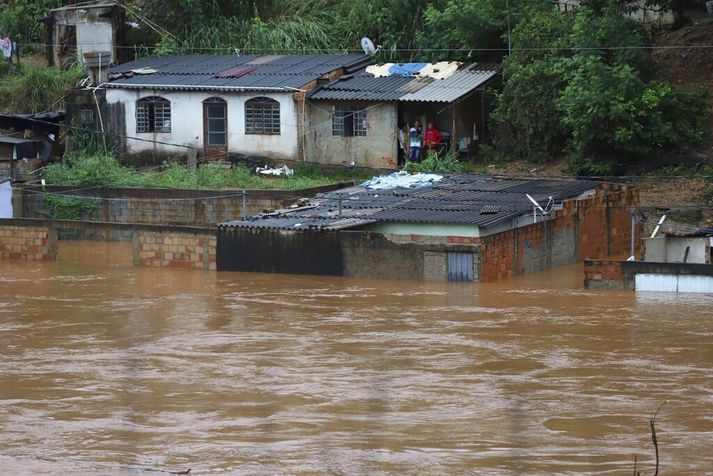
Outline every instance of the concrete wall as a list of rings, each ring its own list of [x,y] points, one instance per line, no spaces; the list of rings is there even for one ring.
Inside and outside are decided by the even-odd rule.
[[[247,93],[225,92],[179,91],[106,89],[106,102],[110,108],[121,106],[124,115],[123,123],[112,127],[112,131],[130,138],[124,142],[124,149],[129,155],[148,152],[182,156],[186,154],[185,146],[204,149],[203,101],[212,97],[219,97],[227,101],[228,140],[228,152],[249,155],[260,155],[278,159],[299,159],[300,139],[299,135],[300,119],[292,93]],[[256,97],[268,97],[280,103],[281,134],[277,135],[245,134],[245,120],[244,105],[246,101]],[[147,96],[159,96],[171,101],[171,132],[163,133],[136,133],[136,101]],[[160,141],[168,144],[155,143],[151,141]],[[118,126],[124,126],[119,130],[114,128]],[[145,139],[145,141],[131,139]]]
[[[593,260],[584,260],[584,287],[589,288],[603,288],[636,290],[636,275],[657,275],[665,277],[676,276],[700,276],[713,277],[713,265],[707,264],[677,263],[663,263],[639,261]]]
[[[711,262],[711,238],[707,237],[689,237],[667,236],[664,235],[645,239],[645,261],[660,262],[683,262],[687,247],[689,250],[686,262],[705,264]]]
[[[326,164],[349,165],[352,160],[358,166],[378,168],[397,168],[397,105],[390,103],[356,102],[350,103],[342,102],[314,101],[307,106],[307,124],[305,138],[305,155],[307,160]],[[332,107],[337,104],[347,104],[362,105],[366,107],[367,135],[358,137],[332,136]]]
[[[202,226],[213,226],[220,222],[229,221],[241,218],[246,210],[248,217],[266,210],[272,210],[289,206],[300,197],[311,197],[318,193],[336,189],[351,183],[296,190],[247,190],[247,210],[243,209],[242,190],[197,190],[122,188],[109,188],[82,190],[77,190],[73,187],[47,186],[44,191],[62,196],[67,195],[83,197],[96,204],[96,214],[82,217],[87,220],[107,222]],[[15,218],[51,218],[46,205],[43,201],[42,187],[30,186],[22,188],[14,188]]]
[[[220,227],[218,231],[217,270],[223,271],[271,272],[276,273],[329,275],[394,279],[447,281],[446,259],[449,251],[473,253],[476,280],[478,276],[478,245],[457,243],[445,237],[434,237],[415,235],[395,235],[350,231],[315,233],[303,231]]]
[[[133,261],[135,266],[216,270],[216,238],[214,234],[161,231],[155,232],[147,231],[136,231],[133,236]]]
[[[57,231],[47,227],[39,226],[41,227],[14,225],[12,221],[0,220],[0,258],[5,259],[16,259],[36,261],[53,260],[56,258]]]

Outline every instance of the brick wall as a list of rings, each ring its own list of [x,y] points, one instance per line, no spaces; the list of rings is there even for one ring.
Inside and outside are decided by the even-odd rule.
[[[89,213],[82,219],[106,222],[167,225],[213,226],[218,223],[240,219],[245,211],[251,216],[267,209],[276,209],[286,207],[292,204],[300,197],[311,197],[318,193],[336,189],[352,184],[346,183],[299,190],[246,190],[246,210],[243,205],[242,190],[198,190],[115,188],[76,190],[72,187],[47,186],[44,191],[57,194],[87,197],[88,201],[96,204],[96,213],[91,217]],[[29,218],[48,218],[48,212],[44,203],[41,187],[28,186],[15,190],[14,199],[18,205],[15,212],[16,217]]]
[[[38,261],[53,260],[56,258],[56,251],[57,235],[56,231],[43,227],[13,226],[6,226],[0,225],[0,258],[7,259],[18,259]]]
[[[205,233],[166,232],[152,232],[140,231],[134,233],[133,242],[134,264],[138,266],[216,270],[216,235]]]
[[[638,207],[639,201],[638,190],[619,189],[614,184],[603,184],[597,195],[585,199],[567,201],[561,210],[556,211],[552,219],[480,238],[481,248],[481,281],[493,281],[528,272],[540,271],[585,259],[603,258],[612,256],[623,257],[629,255],[631,235],[631,207]],[[635,241],[637,253],[641,251],[640,228],[635,226]]]
[[[584,260],[584,286],[587,288],[622,288],[623,284],[622,261],[618,260],[588,260]]]

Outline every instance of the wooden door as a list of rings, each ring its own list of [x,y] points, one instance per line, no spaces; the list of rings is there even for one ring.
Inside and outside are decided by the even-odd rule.
[[[228,137],[227,103],[222,99],[218,98],[209,98],[203,102],[204,143],[205,155],[206,160],[225,158],[227,155],[228,145],[227,141]]]

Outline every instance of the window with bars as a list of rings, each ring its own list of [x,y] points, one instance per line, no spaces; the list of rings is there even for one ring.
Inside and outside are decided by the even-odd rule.
[[[156,96],[152,96],[137,100],[136,115],[137,133],[160,132],[171,132],[171,109],[170,102],[164,98]]]
[[[81,124],[89,125],[94,123],[94,108],[90,105],[84,105],[81,106],[79,114]]]
[[[245,104],[245,134],[261,134],[280,135],[280,105],[278,101],[265,97],[259,97],[248,100]]]
[[[366,107],[353,105],[336,105],[333,107],[332,120],[332,136],[367,136],[366,111]]]

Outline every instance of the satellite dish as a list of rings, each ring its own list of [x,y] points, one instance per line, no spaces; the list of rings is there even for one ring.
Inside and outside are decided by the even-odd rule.
[[[372,41],[367,37],[363,37],[361,40],[361,46],[364,51],[366,55],[372,56],[376,53],[376,49]]]
[[[540,205],[531,195],[527,194],[526,195],[526,196],[529,200],[534,206],[534,207],[538,209],[544,214],[546,214],[545,210],[540,206]]]

